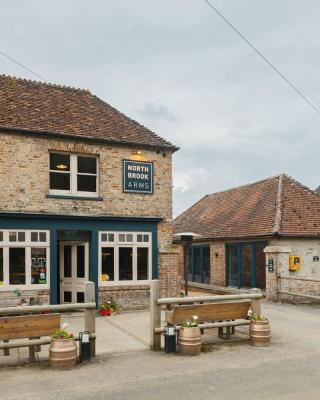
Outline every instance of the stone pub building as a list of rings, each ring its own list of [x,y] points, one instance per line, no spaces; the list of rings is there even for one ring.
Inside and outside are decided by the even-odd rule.
[[[178,148],[124,115],[88,91],[5,76],[0,77],[0,301],[13,297],[16,290],[20,289],[23,297],[32,299],[37,303],[67,303],[84,301],[84,282],[89,280],[95,282],[97,299],[100,303],[112,295],[125,309],[138,309],[147,306],[149,298],[149,280],[160,277],[164,289],[169,275],[177,276],[177,255],[172,249],[172,155]]]

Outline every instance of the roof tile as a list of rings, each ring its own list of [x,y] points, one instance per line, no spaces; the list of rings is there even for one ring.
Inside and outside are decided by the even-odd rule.
[[[0,74],[0,128],[23,130],[30,133],[35,132],[76,136],[92,139],[105,140],[111,142],[135,144],[150,147],[158,147],[174,151],[178,148],[137,122],[129,118],[86,90],[79,89],[16,78]]]
[[[320,236],[320,196],[313,191],[288,176],[284,174],[257,182],[206,196],[174,220],[174,233],[185,232],[193,232],[207,238],[212,238],[216,239],[229,238],[237,239],[277,234],[287,236]]]

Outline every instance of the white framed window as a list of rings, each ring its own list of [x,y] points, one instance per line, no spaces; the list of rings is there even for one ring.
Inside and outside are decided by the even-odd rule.
[[[147,232],[99,232],[99,285],[104,286],[136,284],[149,283],[152,271],[152,248],[151,233]]]
[[[49,194],[56,195],[65,195],[91,197],[98,197],[98,157],[94,155],[87,155],[71,154],[55,152],[49,152]]]
[[[0,291],[6,291],[18,289],[50,289],[50,242],[49,231],[39,230],[0,230]]]

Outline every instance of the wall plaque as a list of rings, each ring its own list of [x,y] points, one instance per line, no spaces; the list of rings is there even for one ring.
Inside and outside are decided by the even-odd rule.
[[[153,194],[153,162],[144,162],[128,160],[123,160],[123,191],[126,192],[148,194]]]

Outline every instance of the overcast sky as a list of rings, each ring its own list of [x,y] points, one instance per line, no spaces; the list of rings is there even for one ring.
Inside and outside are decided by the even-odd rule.
[[[285,172],[311,188],[317,187],[320,183],[319,167],[320,163],[320,116],[312,109],[282,80],[201,0],[0,0],[0,49],[28,66],[51,82],[85,88],[181,148],[174,156],[174,212],[176,216],[204,195]],[[320,108],[319,74],[320,68],[319,24],[320,1],[272,0],[212,0],[213,4],[222,12],[309,98]],[[31,79],[36,78],[0,55],[0,72]]]

